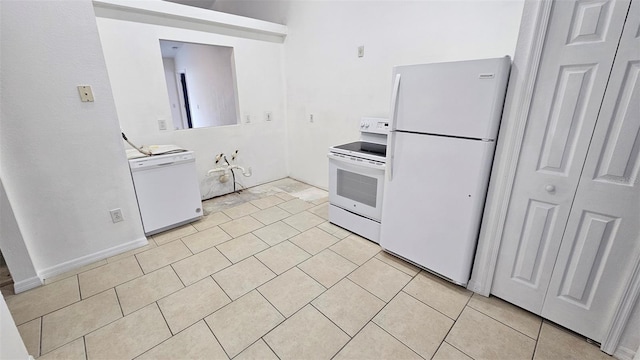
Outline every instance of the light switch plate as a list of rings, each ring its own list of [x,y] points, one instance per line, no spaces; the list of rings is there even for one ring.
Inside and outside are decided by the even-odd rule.
[[[158,120],[159,131],[160,130],[167,130],[167,121],[165,120]]]
[[[94,97],[92,91],[91,86],[77,86],[80,96],[82,102],[94,102]]]

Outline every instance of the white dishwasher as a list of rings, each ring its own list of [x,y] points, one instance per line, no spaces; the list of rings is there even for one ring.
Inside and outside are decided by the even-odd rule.
[[[182,152],[130,159],[129,162],[135,190],[144,229],[146,235],[151,235],[202,218],[202,206],[195,164],[195,156],[192,150]]]

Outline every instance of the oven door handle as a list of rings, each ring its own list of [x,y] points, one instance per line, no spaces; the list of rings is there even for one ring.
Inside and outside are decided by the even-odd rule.
[[[358,166],[373,169],[380,170],[384,170],[385,168],[385,164],[374,164],[369,162],[365,160],[361,162],[357,162],[350,159],[339,156],[336,155],[332,153],[328,153],[327,156],[330,159],[332,159],[337,161],[355,166]]]

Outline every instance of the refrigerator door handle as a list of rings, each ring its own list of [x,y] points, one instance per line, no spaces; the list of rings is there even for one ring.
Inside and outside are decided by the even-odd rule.
[[[386,161],[387,167],[387,177],[389,182],[391,182],[393,178],[393,171],[394,153],[395,143],[396,131],[390,131],[388,136],[387,157]]]
[[[396,129],[396,114],[397,98],[398,100],[400,82],[401,78],[401,74],[396,74],[393,88],[391,102],[390,125],[390,131],[395,131]]]
[[[393,175],[394,150],[395,146],[396,117],[396,108],[399,91],[400,82],[401,78],[401,74],[396,74],[392,93],[391,106],[390,127],[390,131],[388,137],[388,142],[387,167],[387,171],[388,181],[392,181]]]

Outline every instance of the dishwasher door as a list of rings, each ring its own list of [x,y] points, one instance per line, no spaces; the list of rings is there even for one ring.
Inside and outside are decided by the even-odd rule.
[[[145,234],[150,235],[199,219],[202,215],[202,206],[194,158],[192,152],[158,156],[141,159],[130,160],[131,171]]]

